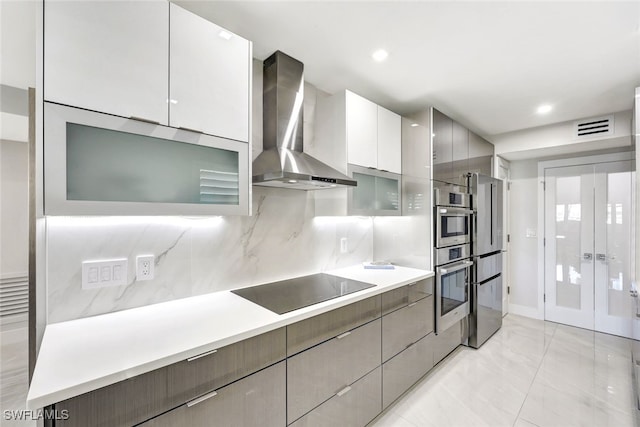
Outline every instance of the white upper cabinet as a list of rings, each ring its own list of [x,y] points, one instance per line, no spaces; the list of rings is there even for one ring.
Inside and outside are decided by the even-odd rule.
[[[127,117],[135,117],[168,125],[168,111],[167,107],[168,89],[169,4],[164,1],[46,1],[44,9],[44,100]]]
[[[347,142],[347,159],[348,163],[366,167],[377,168],[377,135],[378,129],[377,127],[378,107],[375,103],[346,90],[346,120]]]
[[[401,173],[401,117],[394,113],[366,99],[346,90],[345,98],[346,106],[347,156],[348,163],[370,168],[374,168],[399,174]]]
[[[251,42],[171,3],[170,17],[170,126],[187,128],[218,136],[246,142],[249,138],[249,128],[251,49]]]
[[[402,174],[402,163],[401,148],[402,144],[401,137],[401,116],[382,107],[378,106],[377,125],[377,149],[378,169],[398,174]]]

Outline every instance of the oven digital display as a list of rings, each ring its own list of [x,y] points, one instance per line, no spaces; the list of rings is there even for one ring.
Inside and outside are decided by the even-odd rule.
[[[449,201],[450,205],[461,205],[462,203],[462,194],[458,193],[449,193]]]
[[[460,258],[462,255],[462,248],[458,247],[458,248],[449,249],[449,260],[452,260]]]

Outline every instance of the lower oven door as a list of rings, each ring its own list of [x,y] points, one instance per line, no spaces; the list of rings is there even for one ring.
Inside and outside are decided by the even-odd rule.
[[[469,314],[469,295],[470,269],[474,262],[465,260],[460,262],[450,264],[436,268],[436,333],[443,331],[465,317]]]

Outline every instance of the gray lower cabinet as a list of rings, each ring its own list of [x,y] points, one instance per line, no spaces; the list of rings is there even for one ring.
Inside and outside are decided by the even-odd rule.
[[[465,318],[451,326],[446,330],[439,333],[434,340],[434,364],[438,363],[459,346],[462,342],[465,327],[468,318]]]
[[[386,292],[381,297],[381,307],[382,315],[386,314],[433,294],[433,278],[429,278],[414,282],[396,289]]]
[[[175,427],[179,426],[200,427],[218,426],[223,427],[254,426],[275,426],[282,427],[286,424],[285,416],[286,398],[285,389],[286,367],[284,361],[242,379],[218,390],[213,391],[153,419],[143,424],[144,427]]]
[[[386,361],[420,339],[433,331],[434,327],[434,303],[433,296],[429,296],[386,315],[382,317],[382,360]]]
[[[381,365],[381,320],[377,319],[360,327],[342,334],[317,346],[287,359],[287,422],[291,423],[344,389],[369,372]]]
[[[281,328],[216,350],[201,357],[196,357],[122,381],[55,404],[56,409],[69,411],[69,419],[56,421],[56,426],[72,427],[103,426],[108,427],[129,426],[142,422],[185,403],[208,391],[221,387],[284,359],[285,355],[285,328]]]
[[[374,370],[337,394],[292,424],[291,427],[324,427],[329,426],[352,427],[361,427],[366,425],[382,411],[381,393],[382,379],[381,368],[379,367]]]
[[[287,356],[291,356],[297,353],[343,333],[366,323],[380,317],[380,296],[379,295],[315,316],[287,326]]]
[[[386,408],[407,390],[431,369],[434,365],[433,354],[433,343],[435,334],[431,333],[411,345],[394,357],[384,363],[382,367],[383,377],[383,408]]]

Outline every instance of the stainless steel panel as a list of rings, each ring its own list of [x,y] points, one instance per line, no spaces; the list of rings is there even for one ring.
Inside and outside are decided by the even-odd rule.
[[[383,372],[383,409],[388,407],[392,403],[406,391],[432,368],[434,364],[433,355],[434,348],[435,334],[429,334],[413,344],[397,355],[383,364],[382,368]]]
[[[427,278],[384,293],[381,296],[382,316],[433,294],[433,278]]]
[[[455,323],[447,329],[439,333],[434,337],[434,357],[434,365],[438,363],[461,344],[463,339],[463,328],[462,324],[465,320],[462,320]]]
[[[171,400],[180,404],[210,390],[216,389],[284,359],[286,355],[286,332],[284,327],[216,350],[216,352],[190,361],[186,360],[169,366],[167,374],[168,383],[167,385],[168,395]]]
[[[381,320],[377,319],[351,331],[349,335],[343,334],[317,346],[287,359],[287,422],[290,423],[296,420],[381,364]]]
[[[459,191],[455,191],[454,188],[460,188],[456,186],[441,186],[434,189],[434,206],[446,206],[459,207],[469,209],[471,209],[470,195]]]
[[[438,266],[450,263],[459,260],[466,259],[470,257],[470,244],[464,244],[462,245],[454,246],[437,249],[439,248],[434,249],[435,254],[434,259],[435,265]]]
[[[499,276],[491,280],[483,283],[473,285],[473,289],[472,302],[473,306],[471,314],[469,317],[469,344],[471,347],[478,348],[496,332],[502,326],[502,277]]]
[[[472,279],[473,283],[479,283],[484,281],[501,273],[502,271],[502,252],[498,252],[488,256],[478,257],[474,257],[474,273]]]
[[[502,218],[503,202],[502,204],[503,185],[502,180],[479,174],[472,174],[470,178],[470,189],[472,196],[472,205],[475,212],[472,222],[473,244],[473,255],[480,255],[502,250],[502,246],[503,222]]]
[[[435,297],[435,331],[438,333],[447,329],[460,320],[465,318],[469,314],[470,310],[469,300],[468,296],[469,292],[469,283],[470,279],[469,270],[474,263],[466,260],[461,262],[450,264],[436,268]],[[450,311],[445,313],[446,309],[443,309],[442,292],[442,276],[451,273],[462,270],[467,268],[465,287],[466,285],[465,293],[466,301]]]
[[[321,427],[330,426],[361,427],[367,424],[381,412],[382,408],[381,394],[382,380],[381,368],[379,367],[351,385],[349,389],[343,389],[327,401],[292,424],[291,427]]]
[[[281,427],[285,425],[286,399],[285,390],[286,366],[284,361],[258,372],[226,387],[222,388],[199,399],[179,407],[141,425],[148,427],[165,427],[187,426],[191,427],[220,426],[236,427],[241,426],[276,426]]]
[[[287,356],[291,356],[310,347],[332,338],[342,333],[355,328],[381,316],[381,304],[380,296],[378,295],[331,311],[287,326]]]
[[[434,303],[432,295],[382,317],[382,361],[384,362],[399,353],[410,345],[433,331],[434,325]]]

